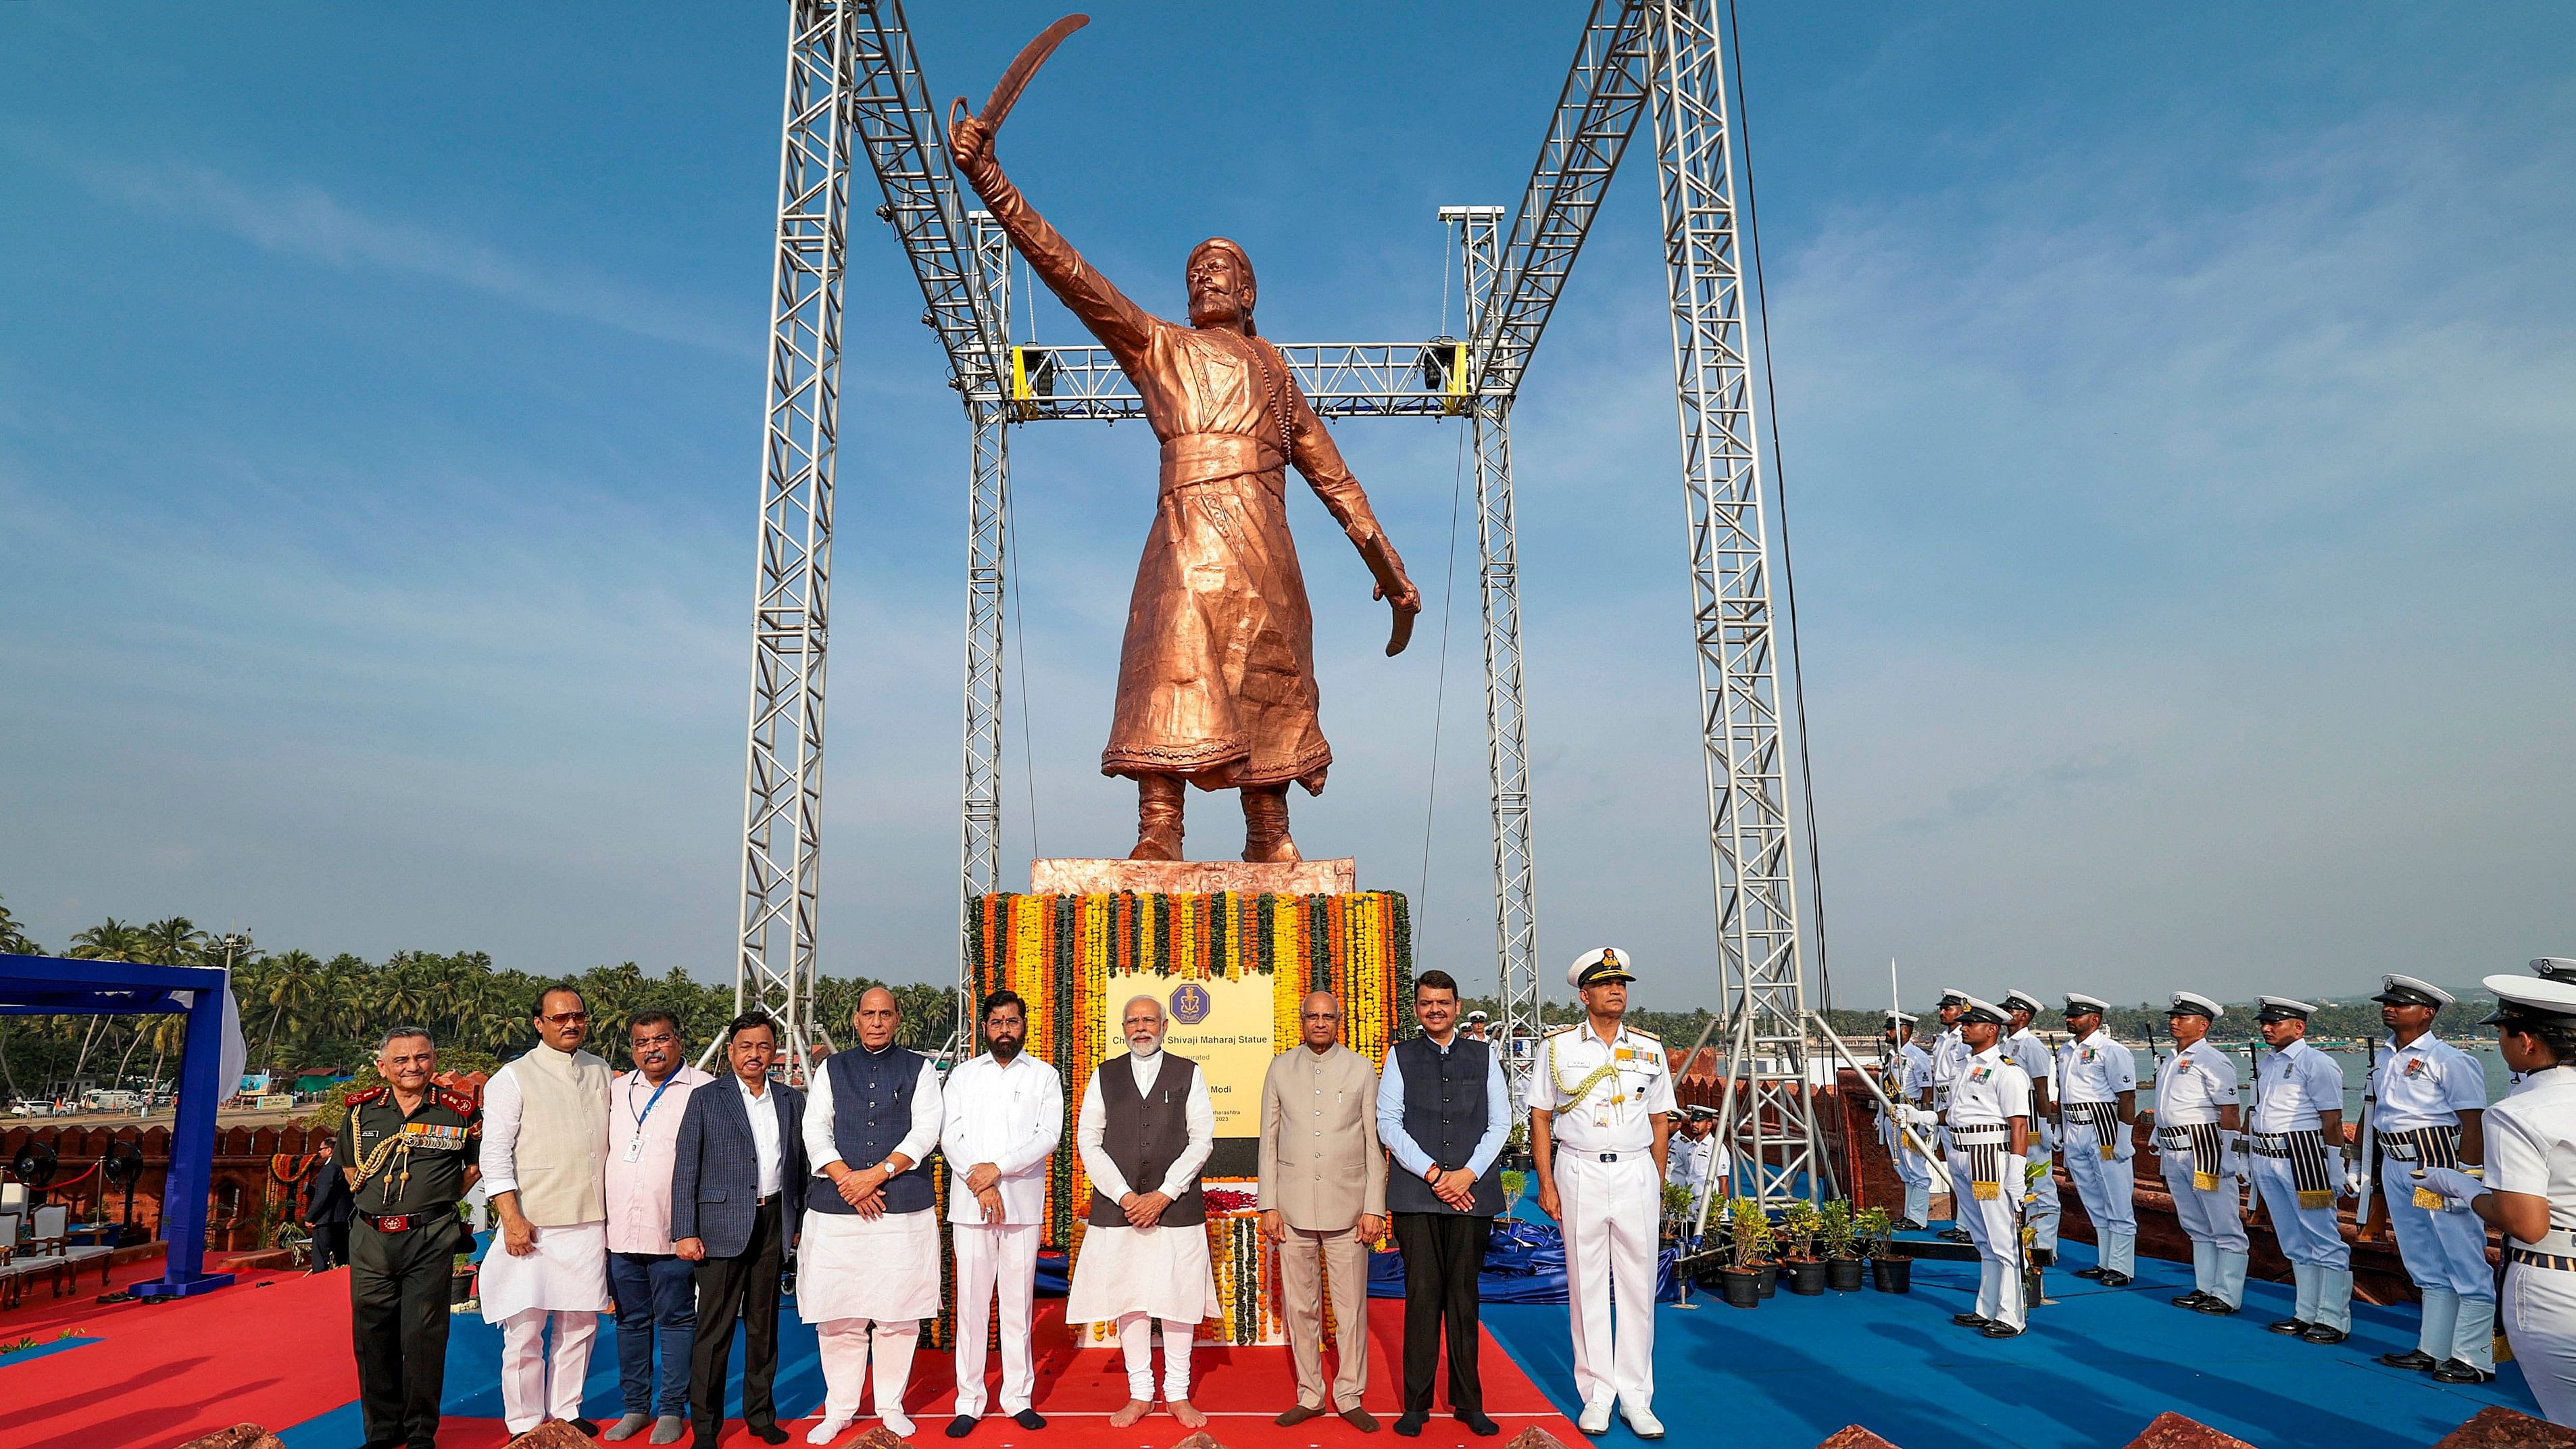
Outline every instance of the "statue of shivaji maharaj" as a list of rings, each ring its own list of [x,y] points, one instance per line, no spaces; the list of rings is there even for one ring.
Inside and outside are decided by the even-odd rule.
[[[1137,390],[1160,449],[1160,494],[1132,591],[1104,773],[1138,781],[1139,831],[1131,859],[1180,860],[1186,786],[1239,791],[1247,830],[1242,859],[1282,863],[1301,859],[1288,831],[1287,790],[1293,783],[1320,794],[1333,755],[1319,724],[1311,610],[1286,512],[1285,468],[1293,463],[1358,550],[1396,614],[1390,655],[1401,649],[1421,599],[1352,474],[1276,348],[1256,334],[1254,271],[1242,246],[1214,237],[1193,249],[1184,270],[1190,322],[1185,326],[1146,313],[1089,265],[1004,176],[993,154],[994,105],[985,116],[955,119],[949,138],[955,163],[1030,267],[1111,354]]]

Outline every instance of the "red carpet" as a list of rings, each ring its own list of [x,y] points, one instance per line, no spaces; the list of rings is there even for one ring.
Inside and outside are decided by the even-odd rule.
[[[0,1314],[0,1342],[31,1336],[48,1343],[67,1329],[104,1340],[13,1366],[0,1357],[0,1444],[13,1449],[162,1449],[209,1430],[248,1420],[282,1431],[345,1406],[355,1397],[344,1274],[252,1276],[236,1287],[175,1304],[95,1306],[89,1295]],[[1062,1323],[1062,1299],[1038,1302],[1038,1409],[1053,1422],[1039,1434],[1024,1432],[1006,1418],[989,1417],[966,1442],[977,1449],[1164,1449],[1187,1432],[1160,1412],[1128,1430],[1112,1431],[1105,1419],[1126,1400],[1124,1371],[1115,1348],[1074,1350]],[[1202,1347],[1194,1357],[1195,1402],[1211,1415],[1210,1431],[1231,1449],[1291,1449],[1350,1444],[1361,1437],[1334,1418],[1281,1430],[1270,1419],[1295,1401],[1289,1350]],[[1570,1444],[1580,1444],[1574,1430],[1488,1333],[1479,1357],[1489,1410],[1509,1433],[1536,1423]],[[1384,1422],[1399,1412],[1402,1304],[1371,1302],[1372,1376],[1365,1405]],[[924,1352],[917,1358],[908,1403],[920,1444],[939,1443],[955,1397],[948,1354]],[[498,1419],[449,1417],[439,1437],[444,1449],[498,1449],[509,1437]],[[1443,1410],[1418,1443],[1443,1449],[1496,1444],[1471,1437]],[[801,1445],[817,1405],[781,1393],[794,1444]],[[603,1331],[593,1370],[607,1369],[613,1396],[613,1341]],[[729,1425],[724,1445],[759,1443],[737,1422]],[[488,1386],[463,1383],[452,1351],[450,1396]],[[482,1329],[478,1319],[456,1323],[459,1341]],[[876,1421],[864,1418],[845,1440]]]
[[[331,1409],[355,1396],[345,1275],[254,1274],[227,1289],[176,1302],[96,1305],[96,1278],[86,1278],[81,1296],[50,1300],[39,1295],[0,1317],[0,1342],[32,1337],[48,1343],[67,1331],[104,1340],[17,1365],[0,1357],[0,1445],[26,1449],[161,1449],[212,1429],[246,1421],[286,1427]],[[161,1271],[157,1260],[117,1270],[112,1286],[121,1287]]]

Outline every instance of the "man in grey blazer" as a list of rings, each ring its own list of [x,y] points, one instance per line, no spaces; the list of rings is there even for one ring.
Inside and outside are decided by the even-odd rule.
[[[1326,1413],[1321,1358],[1324,1275],[1329,1274],[1339,1368],[1332,1386],[1333,1411],[1361,1432],[1375,1432],[1378,1422],[1361,1407],[1366,1378],[1368,1246],[1386,1230],[1386,1164],[1376,1124],[1377,1076],[1368,1059],[1340,1043],[1343,1009],[1330,993],[1315,992],[1301,1006],[1302,1045],[1276,1057],[1264,1080],[1259,1158],[1261,1229],[1280,1248],[1283,1307],[1298,1383],[1299,1403],[1275,1420],[1289,1427]]]
[[[697,1329],[692,1351],[690,1398],[694,1449],[715,1449],[721,1432],[724,1393],[737,1320],[746,1330],[743,1415],[754,1437],[774,1446],[788,1437],[777,1425],[773,1393],[782,1259],[800,1233],[807,1165],[802,1139],[804,1098],[796,1089],[768,1080],[778,1041],[772,1019],[754,1011],[729,1024],[725,1050],[730,1079],[699,1087],[687,1099],[674,1152],[671,1229],[676,1256],[696,1263]]]

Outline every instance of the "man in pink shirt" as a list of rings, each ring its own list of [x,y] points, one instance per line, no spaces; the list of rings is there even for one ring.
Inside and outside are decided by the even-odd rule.
[[[609,1279],[614,1303],[624,1416],[600,1435],[606,1441],[626,1440],[652,1424],[651,1445],[676,1444],[686,1431],[687,1397],[696,1318],[693,1264],[676,1257],[670,1232],[675,1141],[690,1091],[715,1079],[686,1063],[679,1023],[668,1011],[648,1010],[630,1020],[628,1045],[636,1068],[612,1082],[606,1183]],[[656,1393],[654,1360],[657,1339],[663,1364]]]

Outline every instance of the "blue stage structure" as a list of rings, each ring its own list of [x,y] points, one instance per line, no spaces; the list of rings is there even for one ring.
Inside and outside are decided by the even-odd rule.
[[[234,1275],[202,1271],[217,1107],[231,1095],[231,1085],[220,1079],[228,973],[219,968],[151,965],[127,962],[0,954],[0,1015],[89,1015],[139,1013],[186,1013],[187,1028],[161,1220],[162,1235],[167,1245],[164,1277],[135,1284],[129,1290],[138,1298],[185,1298],[231,1284]]]

